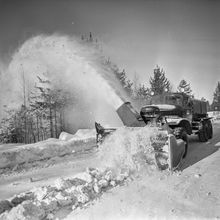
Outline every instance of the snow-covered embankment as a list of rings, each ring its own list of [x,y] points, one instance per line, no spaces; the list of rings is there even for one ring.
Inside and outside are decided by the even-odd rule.
[[[2,151],[0,151],[0,169],[8,168],[12,168],[17,165],[25,163],[31,163],[31,162],[43,160],[59,156],[63,156],[67,154],[71,154],[91,149],[96,145],[95,130],[80,130],[74,135],[69,135],[66,133],[61,133],[60,139],[50,139],[33,144],[24,145],[14,148]]]

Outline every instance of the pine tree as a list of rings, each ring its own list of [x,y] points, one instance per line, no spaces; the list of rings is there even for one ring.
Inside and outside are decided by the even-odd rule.
[[[217,86],[213,95],[213,99],[212,108],[213,110],[217,110],[220,111],[220,81],[219,83],[218,81]]]
[[[119,78],[120,81],[123,87],[127,86],[126,85],[126,78],[127,80],[126,74],[124,69],[123,68],[122,72],[118,72]]]
[[[92,42],[93,42],[93,37],[91,32],[90,31],[89,37],[89,41]]]
[[[148,99],[149,98],[150,90],[149,92],[150,89],[146,87],[144,86],[146,85],[142,85],[140,84],[137,90],[136,96],[137,98]]]
[[[165,77],[165,73],[163,69],[159,69],[161,68],[158,66],[154,69],[154,73],[153,77],[150,77],[150,89],[152,93],[153,91],[154,95],[156,95],[161,94],[165,92],[166,90],[167,92],[171,90],[171,88],[169,80]]]
[[[27,134],[28,134],[27,130],[28,126],[25,127],[25,123],[28,124],[28,120],[27,109],[26,107],[25,109],[23,103],[20,108],[16,109],[11,108],[13,109],[7,107],[5,110],[5,117],[1,120],[0,127],[0,142],[9,143],[28,143],[28,139]]]
[[[182,79],[179,84],[177,88],[178,93],[179,92],[182,92],[190,96],[192,96],[192,91],[190,85],[190,83],[187,83],[187,81],[183,79]]]
[[[106,58],[108,59],[104,59],[104,61],[102,63],[109,68],[110,68],[110,69],[119,81],[121,85],[126,92],[130,97],[132,96],[134,91],[133,90],[133,82],[129,79],[128,78],[125,70],[124,68],[121,72],[119,69],[115,64],[111,62],[110,58]]]
[[[133,80],[133,95],[135,98],[138,90],[139,81],[139,78],[136,72],[135,72]]]
[[[216,102],[220,104],[220,82],[218,82],[218,83],[213,96],[215,96],[213,98],[213,102]]]
[[[133,87],[132,89],[133,83],[132,84],[131,80],[128,79],[127,78],[126,83],[124,87],[127,93],[131,96],[133,92]]]

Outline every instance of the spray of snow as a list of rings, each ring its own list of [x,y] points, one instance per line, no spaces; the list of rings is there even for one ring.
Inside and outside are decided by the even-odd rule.
[[[145,127],[138,127],[132,128],[126,127],[122,127],[116,130],[117,131],[108,136],[100,146],[99,154],[101,162],[101,167],[109,167],[115,169],[121,169],[138,170],[147,164],[147,167],[155,168],[155,144],[157,144],[157,147],[161,147],[157,143],[158,138],[162,144],[162,146],[165,145],[167,138],[167,132],[165,131],[158,130],[158,127],[151,127],[147,126]]]
[[[55,35],[39,35],[27,40],[13,55],[7,71],[11,79],[10,86],[15,94],[20,94],[20,96],[16,95],[16,99],[22,101],[22,94],[21,90],[22,84],[21,79],[21,75],[24,74],[27,88],[31,90],[36,82],[36,76],[40,76],[45,75],[60,87],[63,87],[73,93],[80,101],[74,105],[74,109],[69,110],[66,114],[67,118],[69,114],[69,122],[77,124],[78,118],[83,118],[84,122],[87,120],[91,122],[90,125],[93,125],[95,119],[107,125],[116,120],[118,126],[120,125],[118,117],[114,111],[123,103],[122,99],[125,95],[121,86],[112,72],[109,68],[101,64],[103,57],[94,47],[79,42],[76,38],[68,36]],[[84,112],[85,108],[90,115],[86,119]],[[81,120],[82,124],[78,123],[78,127],[85,127]]]

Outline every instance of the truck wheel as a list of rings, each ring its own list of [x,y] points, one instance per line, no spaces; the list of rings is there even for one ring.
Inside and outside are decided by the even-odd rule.
[[[181,127],[177,127],[176,129],[175,127],[173,134],[174,132],[175,137],[178,139],[182,139],[185,143],[185,151],[183,157],[184,158],[186,157],[188,149],[188,138],[187,133],[185,129],[186,128]]]
[[[202,125],[201,129],[199,130],[198,135],[199,141],[204,142],[208,141],[209,131],[209,127],[207,122],[203,122]]]
[[[211,139],[213,136],[213,129],[212,124],[210,120],[207,121],[208,126],[209,130],[208,128],[209,131],[208,134],[208,139]]]

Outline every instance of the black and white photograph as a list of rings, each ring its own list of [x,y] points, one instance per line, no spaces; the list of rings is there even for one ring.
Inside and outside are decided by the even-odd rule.
[[[0,220],[93,220],[200,219],[220,220],[220,0],[0,0]]]

